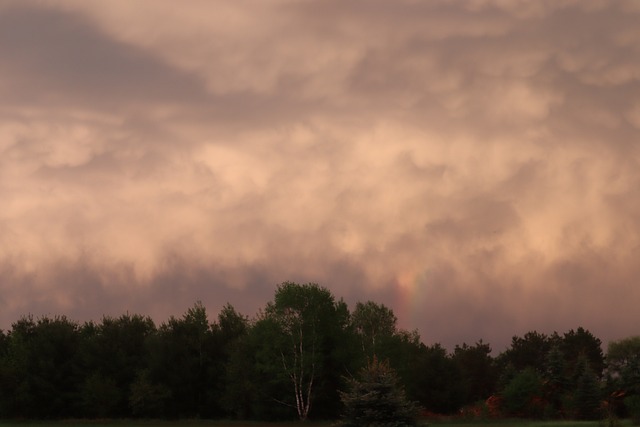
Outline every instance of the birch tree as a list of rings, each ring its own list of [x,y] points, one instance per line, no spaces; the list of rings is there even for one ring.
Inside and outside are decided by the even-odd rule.
[[[336,325],[337,317],[337,305],[332,294],[325,288],[313,283],[302,285],[290,282],[286,282],[278,286],[273,303],[269,303],[265,310],[265,317],[275,323],[279,331],[279,338],[269,344],[277,346],[275,353],[279,359],[280,370],[287,378],[293,393],[293,404],[300,420],[306,420],[311,409],[316,385],[322,375],[324,360],[326,355],[324,344]]]
[[[374,356],[382,356],[380,352],[383,342],[387,341],[397,333],[397,318],[391,309],[382,304],[380,304],[370,301],[364,303],[358,302],[352,315],[351,321],[355,334],[359,338],[361,345],[363,354],[370,358]]]

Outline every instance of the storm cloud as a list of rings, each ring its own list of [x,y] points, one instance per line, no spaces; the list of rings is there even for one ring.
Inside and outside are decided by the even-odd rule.
[[[637,26],[640,10],[637,1],[543,1],[532,3],[493,1],[280,0],[111,2],[57,1],[6,1],[0,8],[0,326],[6,329],[23,314],[64,314],[81,321],[129,311],[152,315],[158,322],[182,313],[198,299],[214,314],[227,302],[251,316],[272,297],[276,284],[286,280],[319,283],[350,303],[371,299],[393,307],[403,328],[418,329],[424,341],[449,346],[482,339],[502,351],[512,336],[535,329],[547,333],[583,326],[605,341],[637,334],[640,268],[640,31]]]

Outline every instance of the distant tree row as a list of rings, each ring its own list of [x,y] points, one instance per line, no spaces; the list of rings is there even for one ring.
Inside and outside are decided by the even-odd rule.
[[[157,325],[147,316],[130,314],[80,324],[63,316],[36,318],[27,315],[14,323],[9,331],[0,331],[0,418],[232,418],[265,420],[288,419],[337,419],[343,411],[343,398],[355,374],[373,360],[383,361],[396,374],[409,399],[419,405],[425,414],[454,414],[473,417],[508,417],[594,419],[603,416],[637,416],[640,398],[640,336],[610,343],[606,359],[599,339],[583,328],[547,335],[533,331],[512,339],[509,349],[494,357],[490,345],[481,341],[471,345],[464,343],[448,353],[440,344],[426,346],[417,333],[399,329],[392,309],[373,301],[358,303],[352,311],[327,289],[316,284],[283,283],[279,285],[272,300],[252,320],[236,311],[231,305],[225,305],[215,320],[209,319],[205,308],[199,301],[182,316]]]

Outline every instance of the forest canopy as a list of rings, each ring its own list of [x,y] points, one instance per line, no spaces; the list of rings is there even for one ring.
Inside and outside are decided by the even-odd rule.
[[[549,335],[535,331],[513,337],[509,348],[494,357],[489,342],[461,343],[449,352],[439,344],[424,345],[417,331],[401,330],[392,309],[374,301],[358,302],[352,310],[326,288],[314,283],[302,284],[287,282],[278,285],[273,300],[251,319],[227,303],[212,320],[203,304],[198,301],[180,317],[172,317],[158,325],[146,314],[128,314],[79,323],[61,315],[35,318],[29,314],[15,321],[9,330],[0,333],[0,418],[231,418],[268,420],[291,419],[338,419],[343,409],[341,396],[353,377],[373,360],[383,361],[395,373],[409,400],[419,406],[423,414],[461,414],[466,416],[593,419],[603,416],[604,410],[619,416],[631,415],[623,402],[640,394],[637,384],[640,377],[640,337],[631,337],[610,344],[606,358],[600,340],[583,327]]]

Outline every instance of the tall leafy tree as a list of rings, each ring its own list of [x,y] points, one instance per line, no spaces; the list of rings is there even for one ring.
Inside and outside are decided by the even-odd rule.
[[[131,416],[129,401],[130,390],[140,371],[148,366],[149,356],[146,341],[157,331],[152,318],[128,313],[116,318],[105,316],[99,324],[88,322],[81,327],[79,333],[82,338],[81,355],[83,369],[86,373],[79,400],[83,408],[83,416],[94,417],[122,417]]]
[[[454,349],[453,358],[460,372],[462,380],[463,396],[463,403],[473,403],[479,400],[484,400],[494,393],[498,377],[498,372],[495,361],[491,355],[492,350],[489,344],[485,343],[481,340],[472,346],[465,343],[461,346],[456,345]]]
[[[15,415],[19,416],[39,418],[57,418],[70,416],[76,407],[78,389],[80,377],[76,368],[79,342],[77,331],[79,325],[63,316],[52,317],[42,317],[36,321],[31,317],[22,318],[12,326],[11,341],[9,350],[12,368],[10,387],[15,387],[9,392],[15,395],[11,404]]]
[[[380,360],[388,360],[392,368],[397,374],[402,382],[407,393],[413,399],[417,399],[421,388],[425,386],[420,382],[420,378],[416,371],[416,367],[419,366],[424,350],[424,346],[420,341],[420,337],[417,331],[398,330],[394,335],[385,338],[384,348],[381,349],[380,356],[373,355]]]
[[[510,347],[503,353],[499,356],[500,364],[504,366],[511,364],[517,371],[521,371],[528,367],[535,369],[540,374],[544,372],[547,356],[552,344],[551,339],[546,335],[535,331],[531,331],[526,333],[523,337],[513,336]]]
[[[397,318],[391,309],[382,304],[380,304],[370,301],[364,303],[358,302],[351,316],[351,323],[362,349],[362,353],[369,359],[375,356],[384,358],[383,346],[388,345],[391,338],[397,333]]]
[[[220,312],[217,319],[217,332],[224,347],[234,342],[241,337],[247,334],[250,325],[248,317],[238,313],[234,307],[230,304],[226,304]]]
[[[265,329],[273,334],[265,345],[271,349],[272,366],[277,363],[280,373],[286,377],[291,389],[292,404],[295,408],[299,419],[304,420],[308,418],[315,396],[315,390],[327,377],[330,372],[327,368],[334,343],[331,337],[347,323],[339,315],[338,305],[329,290],[314,283],[300,284],[285,282],[277,287],[273,303],[267,304],[263,321]]]
[[[589,331],[579,326],[575,331],[573,329],[563,335],[560,342],[560,348],[565,357],[570,376],[575,382],[580,374],[576,368],[579,366],[578,360],[584,356],[587,360],[592,371],[600,378],[605,367],[605,360],[601,340],[596,337]]]
[[[623,390],[628,394],[633,394],[640,395],[640,336],[634,336],[623,339],[610,342],[608,346],[606,359],[607,363],[607,372],[611,382],[613,382],[617,388]]]
[[[322,364],[322,374],[319,378],[314,396],[314,404],[313,417],[323,419],[333,419],[337,417],[342,408],[339,391],[344,385],[345,380],[344,375],[349,372],[355,372],[359,365],[355,356],[354,348],[350,343],[353,337],[349,327],[350,314],[347,304],[342,300],[337,300],[334,305],[335,309],[334,318],[328,323],[328,331],[323,339]]]
[[[261,400],[260,393],[268,381],[268,378],[260,378],[261,373],[256,362],[259,348],[257,337],[259,332],[249,323],[245,334],[239,336],[227,350],[229,355],[225,365],[224,390],[220,403],[228,416],[241,419],[245,419],[258,416],[259,412],[257,408]]]
[[[29,376],[30,342],[34,336],[35,322],[31,315],[20,319],[12,324],[12,328],[7,335],[7,343],[5,353],[0,362],[0,378],[2,386],[0,388],[0,408],[2,417],[35,417],[36,415],[33,409],[34,397],[31,392],[30,380]]]
[[[276,420],[290,419],[297,414],[290,376],[288,371],[284,369],[282,353],[289,350],[289,344],[275,320],[261,312],[258,319],[254,323],[247,338],[241,341],[240,352],[235,354],[229,368],[235,384],[244,384],[248,388],[232,388],[240,398],[236,403],[243,403],[244,410],[248,410],[251,418],[271,421]]]
[[[8,349],[9,339],[8,335],[1,329],[0,330],[0,357],[2,357],[6,355]]]
[[[211,388],[214,381],[211,377],[211,370],[212,358],[216,357],[220,350],[216,345],[204,306],[201,302],[197,302],[180,318],[172,317],[158,329],[158,340],[151,342],[152,347],[150,369],[148,379],[150,383],[171,390],[170,406],[164,408],[168,417],[193,417],[206,415],[215,403],[211,401]]]
[[[212,357],[209,372],[212,382],[209,387],[211,392],[211,398],[216,407],[209,411],[211,415],[233,415],[243,418],[247,416],[241,411],[236,411],[235,398],[246,400],[241,389],[250,386],[247,382],[241,380],[241,376],[245,376],[249,368],[245,366],[234,372],[232,377],[229,373],[233,366],[239,366],[238,361],[232,358],[243,358],[239,350],[242,340],[249,334],[250,323],[247,317],[237,312],[231,304],[226,304],[218,314],[217,323],[211,325],[213,336],[214,344],[218,351]],[[233,394],[233,400],[227,398],[227,394]],[[239,392],[233,393],[234,389]]]
[[[5,334],[3,330],[0,329],[0,384],[8,384],[11,382],[10,377],[11,371],[9,361],[9,346],[10,340],[8,334]],[[3,418],[7,416],[6,400],[8,400],[5,395],[6,391],[2,390],[6,387],[0,387],[0,418]]]
[[[462,406],[463,390],[461,385],[462,379],[458,367],[454,361],[447,353],[446,349],[439,344],[428,346],[422,344],[419,353],[419,358],[407,368],[412,371],[413,381],[407,381],[407,392],[409,397],[416,400],[427,410],[435,413],[444,414],[454,413]]]

